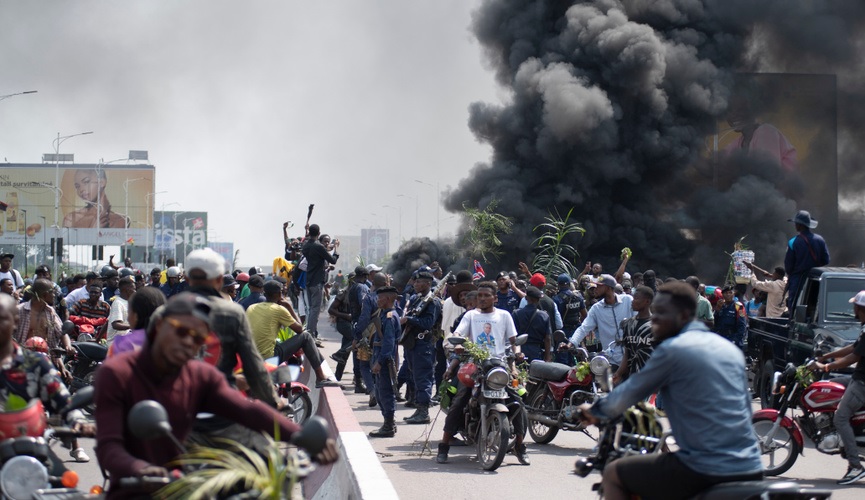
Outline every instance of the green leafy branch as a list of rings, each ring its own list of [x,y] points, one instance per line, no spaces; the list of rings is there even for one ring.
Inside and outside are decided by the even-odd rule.
[[[474,208],[463,204],[463,211],[469,223],[469,229],[465,238],[468,248],[468,252],[472,255],[480,255],[484,260],[488,260],[486,255],[498,256],[502,253],[499,249],[502,245],[499,235],[509,234],[513,225],[513,219],[494,211],[500,201],[494,197],[484,209]]]
[[[540,236],[533,241],[537,253],[532,262],[532,269],[543,274],[548,277],[554,277],[564,273],[575,278],[579,273],[575,265],[576,259],[579,255],[576,249],[565,241],[573,235],[578,235],[582,237],[585,233],[585,229],[577,222],[572,222],[571,217],[574,209],[571,208],[563,219],[557,210],[544,219],[547,221],[533,228],[535,232],[541,232]]]

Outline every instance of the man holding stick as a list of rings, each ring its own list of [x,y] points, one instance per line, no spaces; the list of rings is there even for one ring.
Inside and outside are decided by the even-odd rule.
[[[339,240],[335,240],[333,244],[334,250],[332,255],[319,240],[321,233],[318,224],[313,224],[308,226],[308,240],[303,244],[302,253],[307,260],[306,289],[308,304],[307,330],[314,336],[318,338],[317,325],[322,303],[323,291],[327,273],[327,264],[335,264],[339,257],[337,250],[339,246]],[[310,204],[310,215],[313,206]]]

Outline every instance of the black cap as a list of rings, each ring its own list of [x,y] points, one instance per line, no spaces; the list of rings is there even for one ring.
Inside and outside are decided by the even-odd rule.
[[[432,274],[428,272],[419,272],[416,277],[416,279],[425,279],[431,281],[435,280]]]
[[[392,293],[397,294],[399,293],[396,287],[390,286],[386,286],[384,287],[378,288],[376,291],[377,294]]]
[[[90,280],[99,278],[100,276],[96,273],[92,271],[90,271],[85,275],[85,279],[89,281]]]
[[[0,254],[0,259],[8,258],[13,259],[14,259],[14,254],[10,253],[4,253]]]
[[[236,285],[237,283],[233,276],[230,274],[225,274],[223,277],[223,283],[222,288],[225,288]]]
[[[355,276],[368,276],[369,272],[367,271],[366,267],[362,266],[357,266],[354,271]]]
[[[496,280],[503,277],[509,278],[510,277],[508,272],[506,271],[501,271],[497,274],[496,279]]]
[[[250,277],[248,284],[251,287],[261,288],[263,287],[265,283],[263,277],[257,274]]]
[[[153,267],[155,268],[151,269],[150,274],[151,276],[157,274],[161,274],[161,269],[158,267]]]
[[[538,299],[542,298],[543,294],[537,287],[532,286],[528,286],[526,289],[526,296],[534,299]]]

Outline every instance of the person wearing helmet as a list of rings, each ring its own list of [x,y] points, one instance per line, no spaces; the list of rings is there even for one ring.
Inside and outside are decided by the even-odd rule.
[[[49,352],[48,343],[41,337],[35,336],[37,337],[32,337],[27,340],[24,345],[25,348],[31,351],[36,352],[43,354],[47,356]]]
[[[188,287],[186,282],[181,280],[181,273],[180,268],[176,266],[172,266],[167,269],[166,274],[167,281],[159,289],[169,298],[187,289]]]

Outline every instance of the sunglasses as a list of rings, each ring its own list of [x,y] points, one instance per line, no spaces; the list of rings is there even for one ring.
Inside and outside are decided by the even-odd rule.
[[[180,321],[174,318],[168,317],[163,319],[174,328],[175,332],[180,338],[191,337],[195,344],[199,346],[205,344],[210,334],[209,330],[200,330],[186,326]]]

